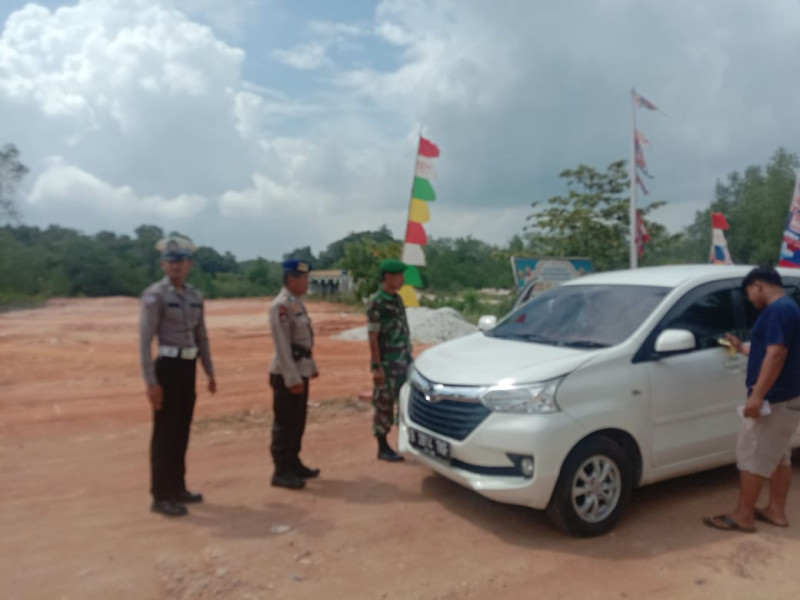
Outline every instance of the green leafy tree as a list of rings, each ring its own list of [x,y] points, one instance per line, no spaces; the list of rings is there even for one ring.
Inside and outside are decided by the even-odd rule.
[[[495,288],[508,287],[514,282],[509,259],[509,253],[472,237],[431,239],[426,250],[426,258],[427,266],[421,270],[424,283],[434,291],[451,292],[468,289]]]
[[[306,246],[304,247],[298,248],[290,252],[283,255],[283,260],[295,259],[307,261],[312,263],[316,262],[316,258],[313,253],[310,246]]]
[[[375,231],[366,231],[348,234],[345,238],[336,241],[328,245],[326,249],[320,253],[318,261],[318,268],[322,269],[340,266],[341,262],[344,258],[346,245],[361,240],[370,239],[376,242],[381,243],[392,241],[393,237],[391,232],[385,224],[381,228]]]
[[[709,207],[696,213],[694,223],[686,229],[682,257],[689,262],[708,262],[711,244],[711,212],[723,212],[731,228],[725,233],[734,263],[755,264],[766,261],[776,263],[795,182],[796,170],[800,169],[800,157],[781,148],[774,153],[765,166],[753,165],[746,168],[743,173],[731,172],[724,181],[718,180],[715,187],[714,198]]]
[[[10,220],[15,221],[19,219],[19,212],[14,201],[16,190],[19,184],[29,170],[20,160],[20,153],[14,144],[8,144],[0,148],[0,220]]]
[[[379,265],[382,260],[388,258],[400,258],[402,246],[400,242],[392,240],[393,241],[378,242],[372,239],[367,238],[351,242],[346,244],[344,257],[341,265],[350,272],[351,276],[356,283],[355,295],[360,299],[366,298],[378,288],[380,281],[380,270]]]
[[[528,217],[529,224],[525,228],[529,243],[528,250],[535,255],[562,256],[578,256],[591,258],[597,270],[624,268],[628,265],[629,249],[629,179],[624,159],[610,164],[604,172],[585,165],[562,171],[559,176],[566,181],[567,194],[550,198],[543,206],[537,200],[531,205],[538,210]],[[664,205],[664,202],[655,202],[641,209],[644,221],[651,237],[646,247],[646,257],[656,248],[675,248],[680,240],[680,235],[670,236],[664,227],[646,218],[648,213]]]

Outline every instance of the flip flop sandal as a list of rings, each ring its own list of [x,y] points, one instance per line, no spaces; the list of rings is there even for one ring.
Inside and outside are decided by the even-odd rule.
[[[723,514],[712,517],[703,517],[703,523],[708,527],[722,531],[749,533],[756,533],[756,528],[746,528],[741,526],[729,516]]]
[[[764,522],[776,527],[783,528],[787,528],[789,524],[781,524],[774,521],[770,519],[760,510],[756,509],[754,512],[755,519],[759,521]]]

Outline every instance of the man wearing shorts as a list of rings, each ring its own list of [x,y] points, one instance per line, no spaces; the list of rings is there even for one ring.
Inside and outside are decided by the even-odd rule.
[[[771,266],[762,266],[754,269],[743,279],[742,288],[748,299],[761,312],[752,329],[750,345],[744,345],[736,336],[728,335],[728,340],[738,352],[748,355],[747,384],[748,396],[744,409],[744,419],[737,444],[737,466],[740,472],[740,486],[738,504],[732,512],[702,519],[705,524],[716,529],[731,531],[754,532],[756,519],[780,527],[787,527],[786,503],[792,478],[791,463],[791,440],[800,423],[800,308],[793,298],[785,294],[780,275]],[[768,478],[770,482],[770,502],[762,509],[756,506],[763,484]],[[769,414],[764,415],[761,408],[769,402]]]

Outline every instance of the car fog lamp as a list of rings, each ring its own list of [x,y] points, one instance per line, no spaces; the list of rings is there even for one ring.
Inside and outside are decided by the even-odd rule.
[[[534,461],[532,457],[523,457],[520,463],[520,467],[523,474],[526,478],[532,478],[534,471]]]

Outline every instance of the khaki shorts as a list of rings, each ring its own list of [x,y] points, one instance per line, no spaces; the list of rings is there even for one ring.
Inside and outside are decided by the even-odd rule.
[[[744,419],[737,443],[736,453],[738,469],[769,478],[778,465],[791,465],[791,445],[792,439],[800,424],[800,398],[795,398],[789,401],[771,405],[771,414],[756,420]]]

